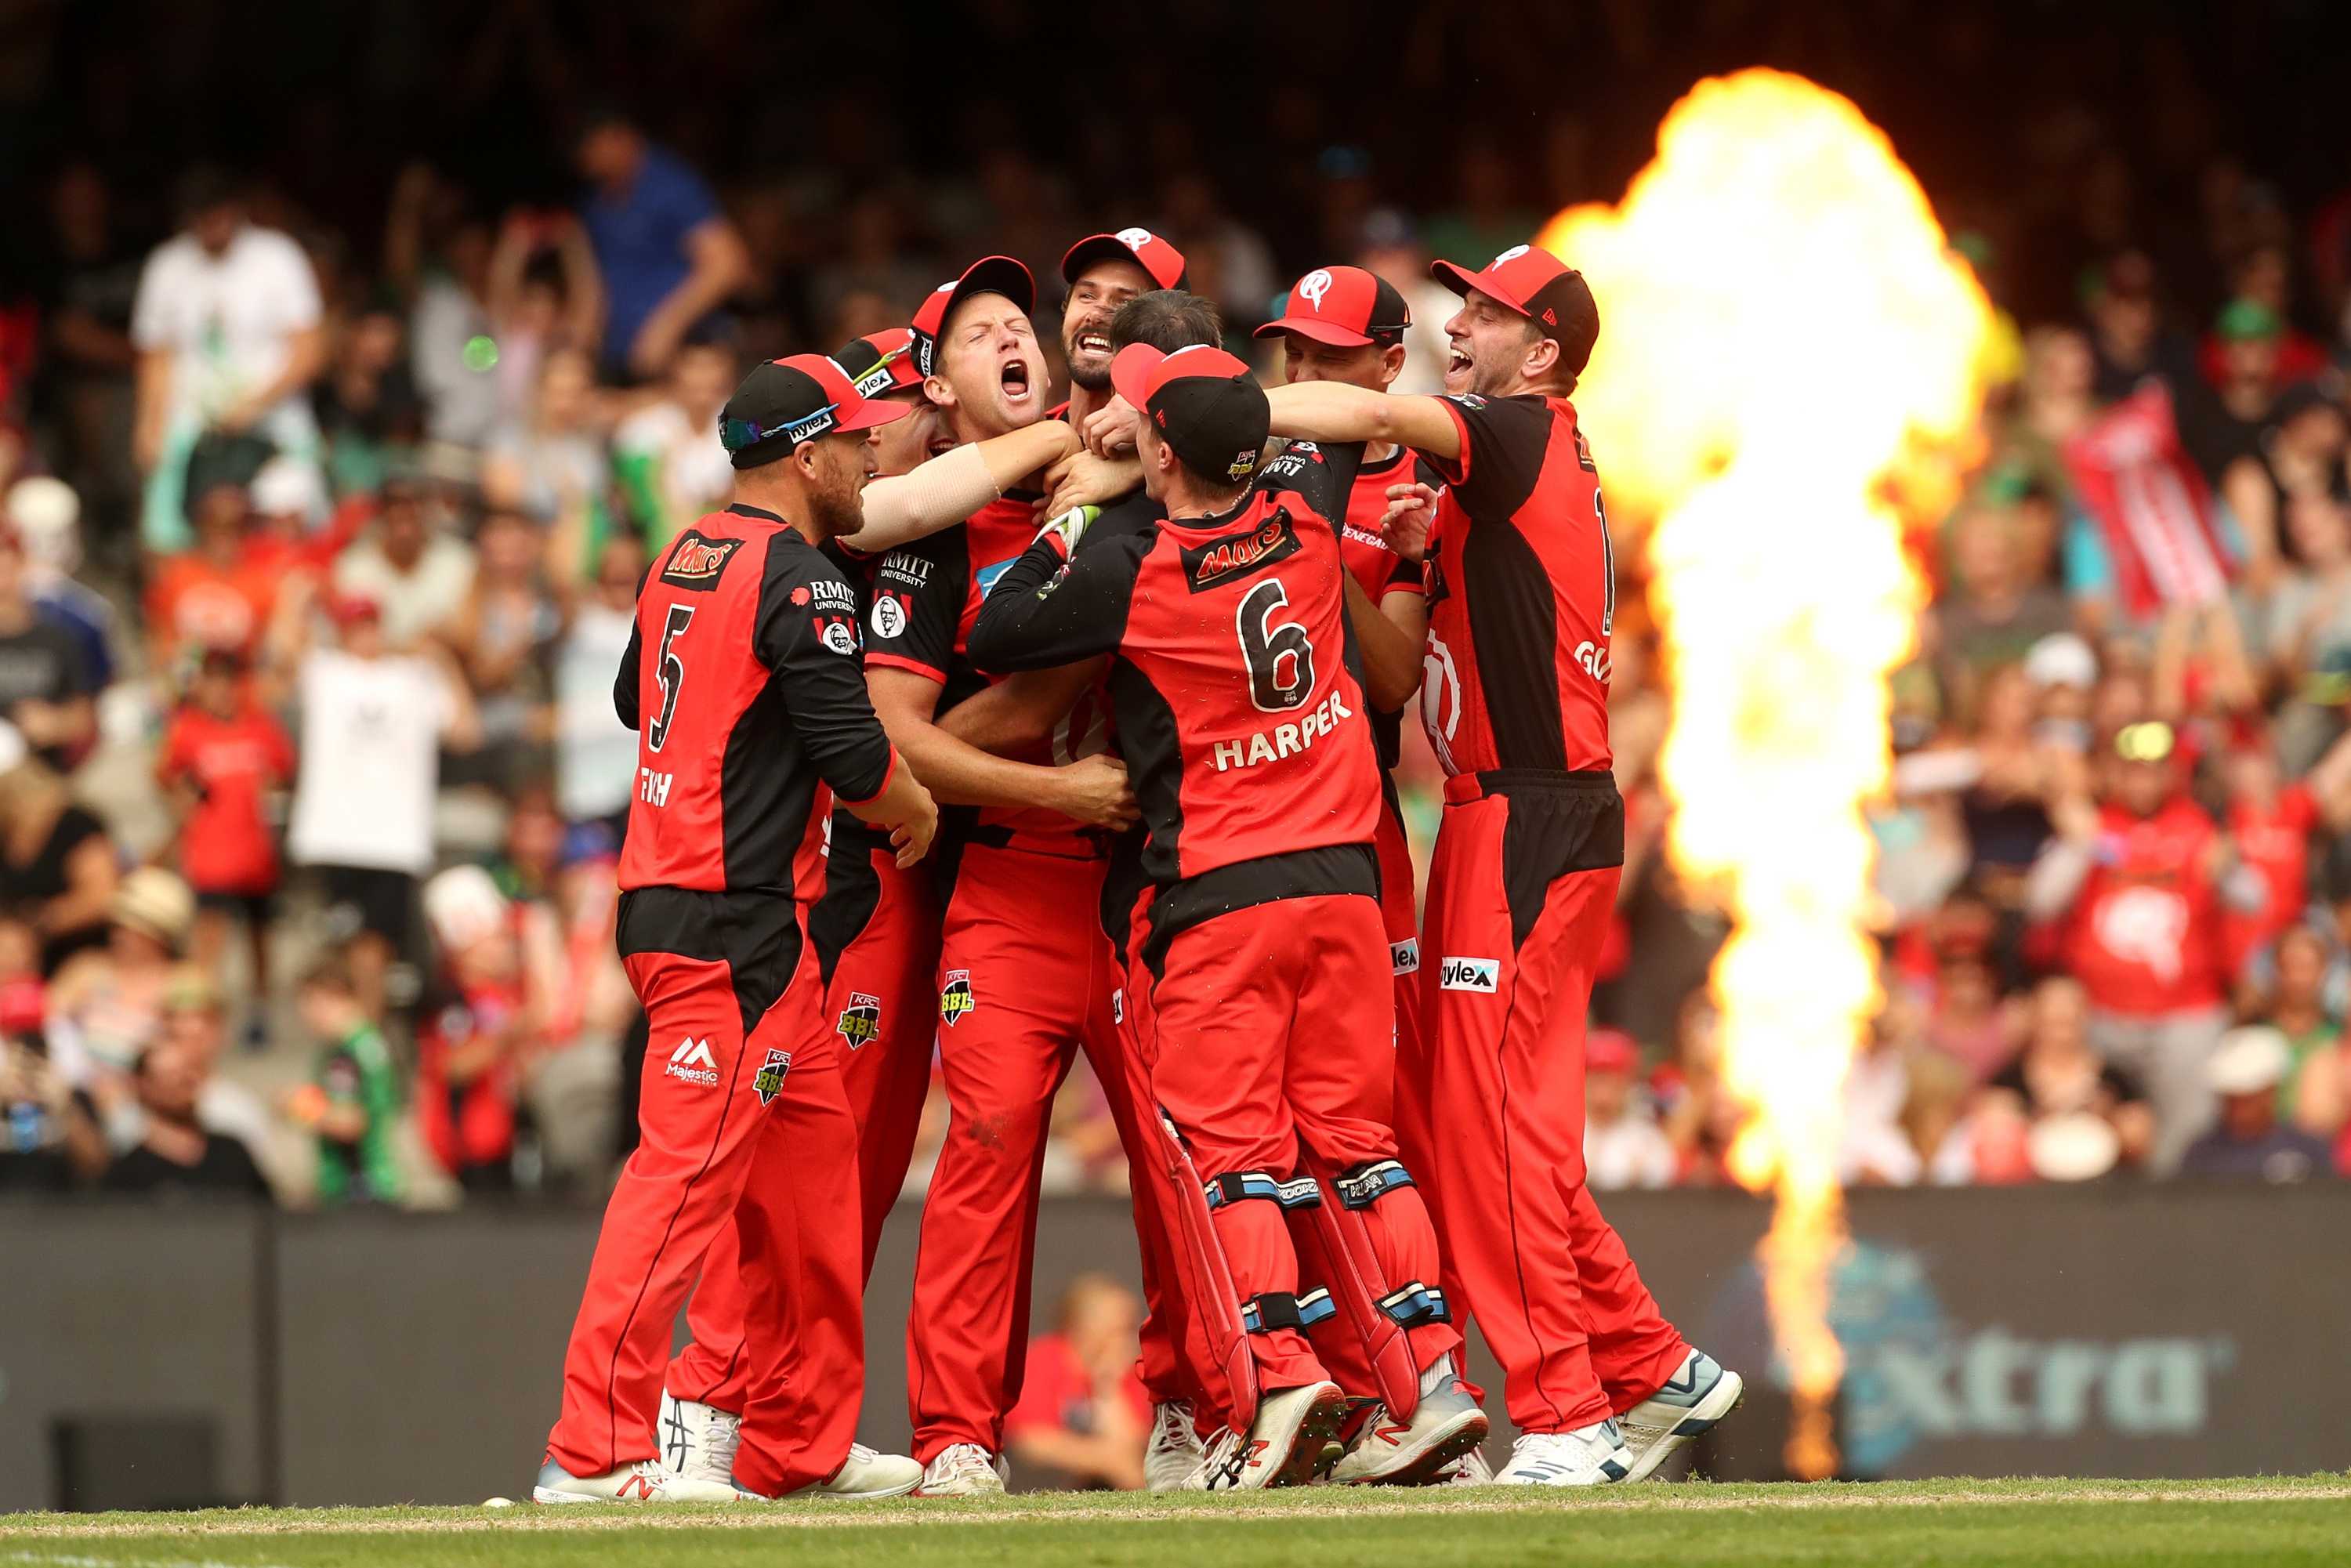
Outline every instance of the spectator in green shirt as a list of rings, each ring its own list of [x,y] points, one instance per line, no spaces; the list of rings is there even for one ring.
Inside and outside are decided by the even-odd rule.
[[[402,1185],[392,1139],[401,1101],[391,1052],[382,1034],[367,1014],[349,970],[338,960],[329,959],[306,975],[298,998],[304,1023],[322,1043],[313,1081],[287,1096],[287,1113],[315,1134],[319,1148],[317,1195],[321,1205],[400,1202]]]

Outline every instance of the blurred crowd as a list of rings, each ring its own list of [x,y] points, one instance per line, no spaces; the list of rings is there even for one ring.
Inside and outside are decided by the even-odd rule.
[[[172,152],[110,160],[105,93],[21,202],[0,280],[0,1191],[222,1192],[298,1202],[443,1205],[485,1192],[598,1195],[632,1137],[641,1020],[612,953],[612,865],[636,755],[608,699],[645,555],[728,492],[715,414],[747,364],[901,325],[936,280],[988,250],[1049,264],[1080,233],[1138,222],[1175,236],[1244,351],[1297,269],[1350,260],[1391,278],[1416,312],[1404,392],[1435,389],[1450,298],[1426,277],[1432,254],[1481,263],[1569,201],[1614,194],[1592,122],[1552,112],[1531,131],[1464,131],[1440,184],[1332,131],[1326,105],[1276,90],[1265,134],[1298,154],[1246,197],[1169,116],[1047,156],[976,100],[950,170],[857,180],[789,150],[759,164],[690,111],[663,121],[598,106],[559,73],[551,9],[534,1],[489,7],[466,59],[565,101],[557,178],[518,182],[496,147],[340,183],[299,149],[224,167]],[[1933,600],[1895,690],[1894,786],[1875,811],[1886,1002],[1847,1089],[1846,1177],[1882,1184],[2351,1175],[2351,193],[2292,202],[2193,119],[2192,65],[2153,52],[2172,115],[2158,131],[2067,99],[2018,115],[2022,152],[1998,185],[1928,186],[2001,313],[1979,458],[1959,506],[1916,538]],[[1706,974],[1724,925],[1673,873],[1654,763],[1672,710],[1653,632],[1621,618],[1611,698],[1631,823],[1625,894],[1589,1053],[1590,1159],[1601,1187],[1720,1184],[1739,1112],[1724,1090]],[[1050,1190],[1117,1190],[1116,1132],[1081,1064],[1058,1108]],[[904,146],[853,82],[808,108],[832,145]],[[1085,1324],[1113,1311],[1073,1297],[1069,1398],[1123,1422]],[[1957,7],[1935,54],[1947,98],[2000,68]],[[1423,851],[1436,817],[1433,763],[1410,748],[1402,779]],[[507,124],[503,99],[468,76],[450,87],[466,125]],[[1142,155],[1149,181],[1107,181],[1106,146]]]

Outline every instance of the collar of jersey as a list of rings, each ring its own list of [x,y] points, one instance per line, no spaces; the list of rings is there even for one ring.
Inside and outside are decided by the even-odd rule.
[[[1196,517],[1181,518],[1168,517],[1165,519],[1165,524],[1175,528],[1203,532],[1216,532],[1229,528],[1238,517],[1270,492],[1251,488],[1244,493],[1238,504],[1223,511]]]
[[[733,502],[725,509],[728,512],[746,517],[770,521],[778,525],[789,526],[786,519],[778,514],[740,502]]]

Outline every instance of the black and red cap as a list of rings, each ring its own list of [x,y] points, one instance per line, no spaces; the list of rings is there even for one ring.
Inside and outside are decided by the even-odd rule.
[[[1113,233],[1097,234],[1081,238],[1066,252],[1061,264],[1064,282],[1074,285],[1088,267],[1103,259],[1130,260],[1142,267],[1161,290],[1184,287],[1186,266],[1184,256],[1167,240],[1141,226],[1130,226]]]
[[[1034,277],[1021,262],[1009,256],[989,256],[974,262],[956,278],[940,286],[925,298],[915,313],[910,331],[915,371],[925,378],[937,371],[939,336],[956,305],[976,294],[992,292],[1005,296],[1018,305],[1024,315],[1033,315],[1036,300]]]
[[[1111,366],[1112,382],[1120,396],[1140,412],[1186,467],[1206,479],[1238,485],[1254,476],[1270,433],[1270,405],[1247,363],[1212,345],[1193,345],[1165,353],[1149,344],[1135,343],[1119,350]]]
[[[911,412],[905,405],[861,396],[841,367],[825,355],[801,354],[753,366],[720,411],[720,434],[734,468],[754,468],[787,456],[798,444],[839,432],[857,432],[896,420]]]
[[[1316,269],[1302,276],[1290,291],[1281,316],[1257,328],[1254,334],[1258,339],[1290,332],[1337,348],[1395,344],[1412,323],[1409,308],[1400,293],[1385,280],[1361,267],[1343,266]]]
[[[1443,259],[1431,264],[1430,274],[1457,294],[1482,292],[1533,321],[1541,331],[1560,344],[1562,361],[1572,373],[1580,374],[1587,363],[1599,330],[1595,300],[1582,274],[1542,248],[1521,245],[1501,252],[1482,271],[1474,271]]]
[[[920,389],[924,377],[914,369],[911,329],[896,327],[852,340],[831,353],[830,358],[843,371],[861,397],[873,398],[912,389]]]

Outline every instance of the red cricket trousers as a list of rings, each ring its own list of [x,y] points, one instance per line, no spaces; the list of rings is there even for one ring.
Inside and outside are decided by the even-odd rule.
[[[904,1184],[929,1081],[939,916],[935,881],[927,865],[899,869],[893,850],[852,836],[837,815],[824,894],[810,912],[809,928],[828,983],[822,1016],[834,1025],[824,1043],[825,1069],[844,1092],[858,1149],[856,1180],[845,1199],[831,1180],[806,1183],[801,1205],[837,1214],[844,1203],[856,1202],[862,1215],[862,1249],[850,1300],[857,1301],[871,1273],[883,1223]],[[715,1242],[688,1309],[690,1342],[673,1362],[664,1385],[674,1396],[737,1412],[747,1396],[749,1363],[744,1352],[746,1285],[735,1269],[736,1238],[728,1229]],[[845,1428],[840,1390],[862,1387],[863,1348],[820,1325],[804,1332],[807,1314],[798,1298],[785,1302],[785,1319],[762,1327],[793,1341],[789,1386],[814,1399],[792,1428],[808,1438],[796,1470],[831,1462],[810,1480],[828,1479],[844,1458],[850,1435],[834,1452],[834,1427]],[[837,1132],[803,1123],[831,1111],[810,1103],[795,1077],[773,1113],[802,1123],[799,1136],[837,1140]],[[803,1259],[810,1298],[837,1298],[843,1280],[839,1260],[827,1250]]]
[[[1283,1200],[1264,1193],[1263,1180],[1289,1184],[1299,1173],[1301,1139],[1339,1170],[1398,1158],[1391,1124],[1394,1015],[1388,947],[1377,903],[1350,893],[1282,898],[1212,916],[1167,938],[1150,998],[1153,1091],[1187,1144],[1200,1179],[1226,1190],[1209,1217],[1236,1291],[1245,1305],[1301,1293],[1300,1246]],[[1408,1185],[1391,1191],[1362,1212],[1382,1274],[1390,1282],[1435,1281],[1437,1243],[1417,1190]],[[1248,1334],[1262,1391],[1319,1382],[1330,1374],[1298,1327],[1267,1326]],[[1428,1322],[1407,1330],[1416,1366],[1426,1367],[1459,1343],[1451,1323]],[[1301,1216],[1296,1227],[1304,1237],[1312,1218]]]
[[[1451,778],[1430,880],[1421,975],[1426,1019],[1433,1025],[1428,1096],[1448,1258],[1468,1309],[1504,1370],[1509,1416],[1525,1432],[1567,1431],[1623,1412],[1666,1384],[1689,1347],[1665,1318],[1585,1186],[1583,1086],[1586,1016],[1595,965],[1622,874],[1624,810],[1610,775],[1505,770]]]
[[[641,1138],[611,1197],[567,1353],[561,1415],[549,1436],[549,1455],[575,1474],[594,1475],[659,1453],[653,1426],[676,1313],[712,1246],[730,1235],[751,1321],[786,1321],[799,1294],[801,1317],[792,1333],[748,1337],[737,1479],[763,1493],[789,1490],[796,1460],[779,1438],[803,1421],[789,1375],[794,1343],[809,1336],[849,1339],[861,1364],[862,1322],[855,1283],[855,1231],[849,1207],[855,1132],[827,1058],[817,963],[801,907],[788,900],[655,889],[631,895],[621,918],[625,968],[648,1014],[651,1034],[640,1101]],[[811,1290],[806,1272],[810,1256],[849,1259],[847,1295]],[[831,1182],[837,1196],[831,1207],[803,1190]],[[692,952],[646,950],[658,938]]]

